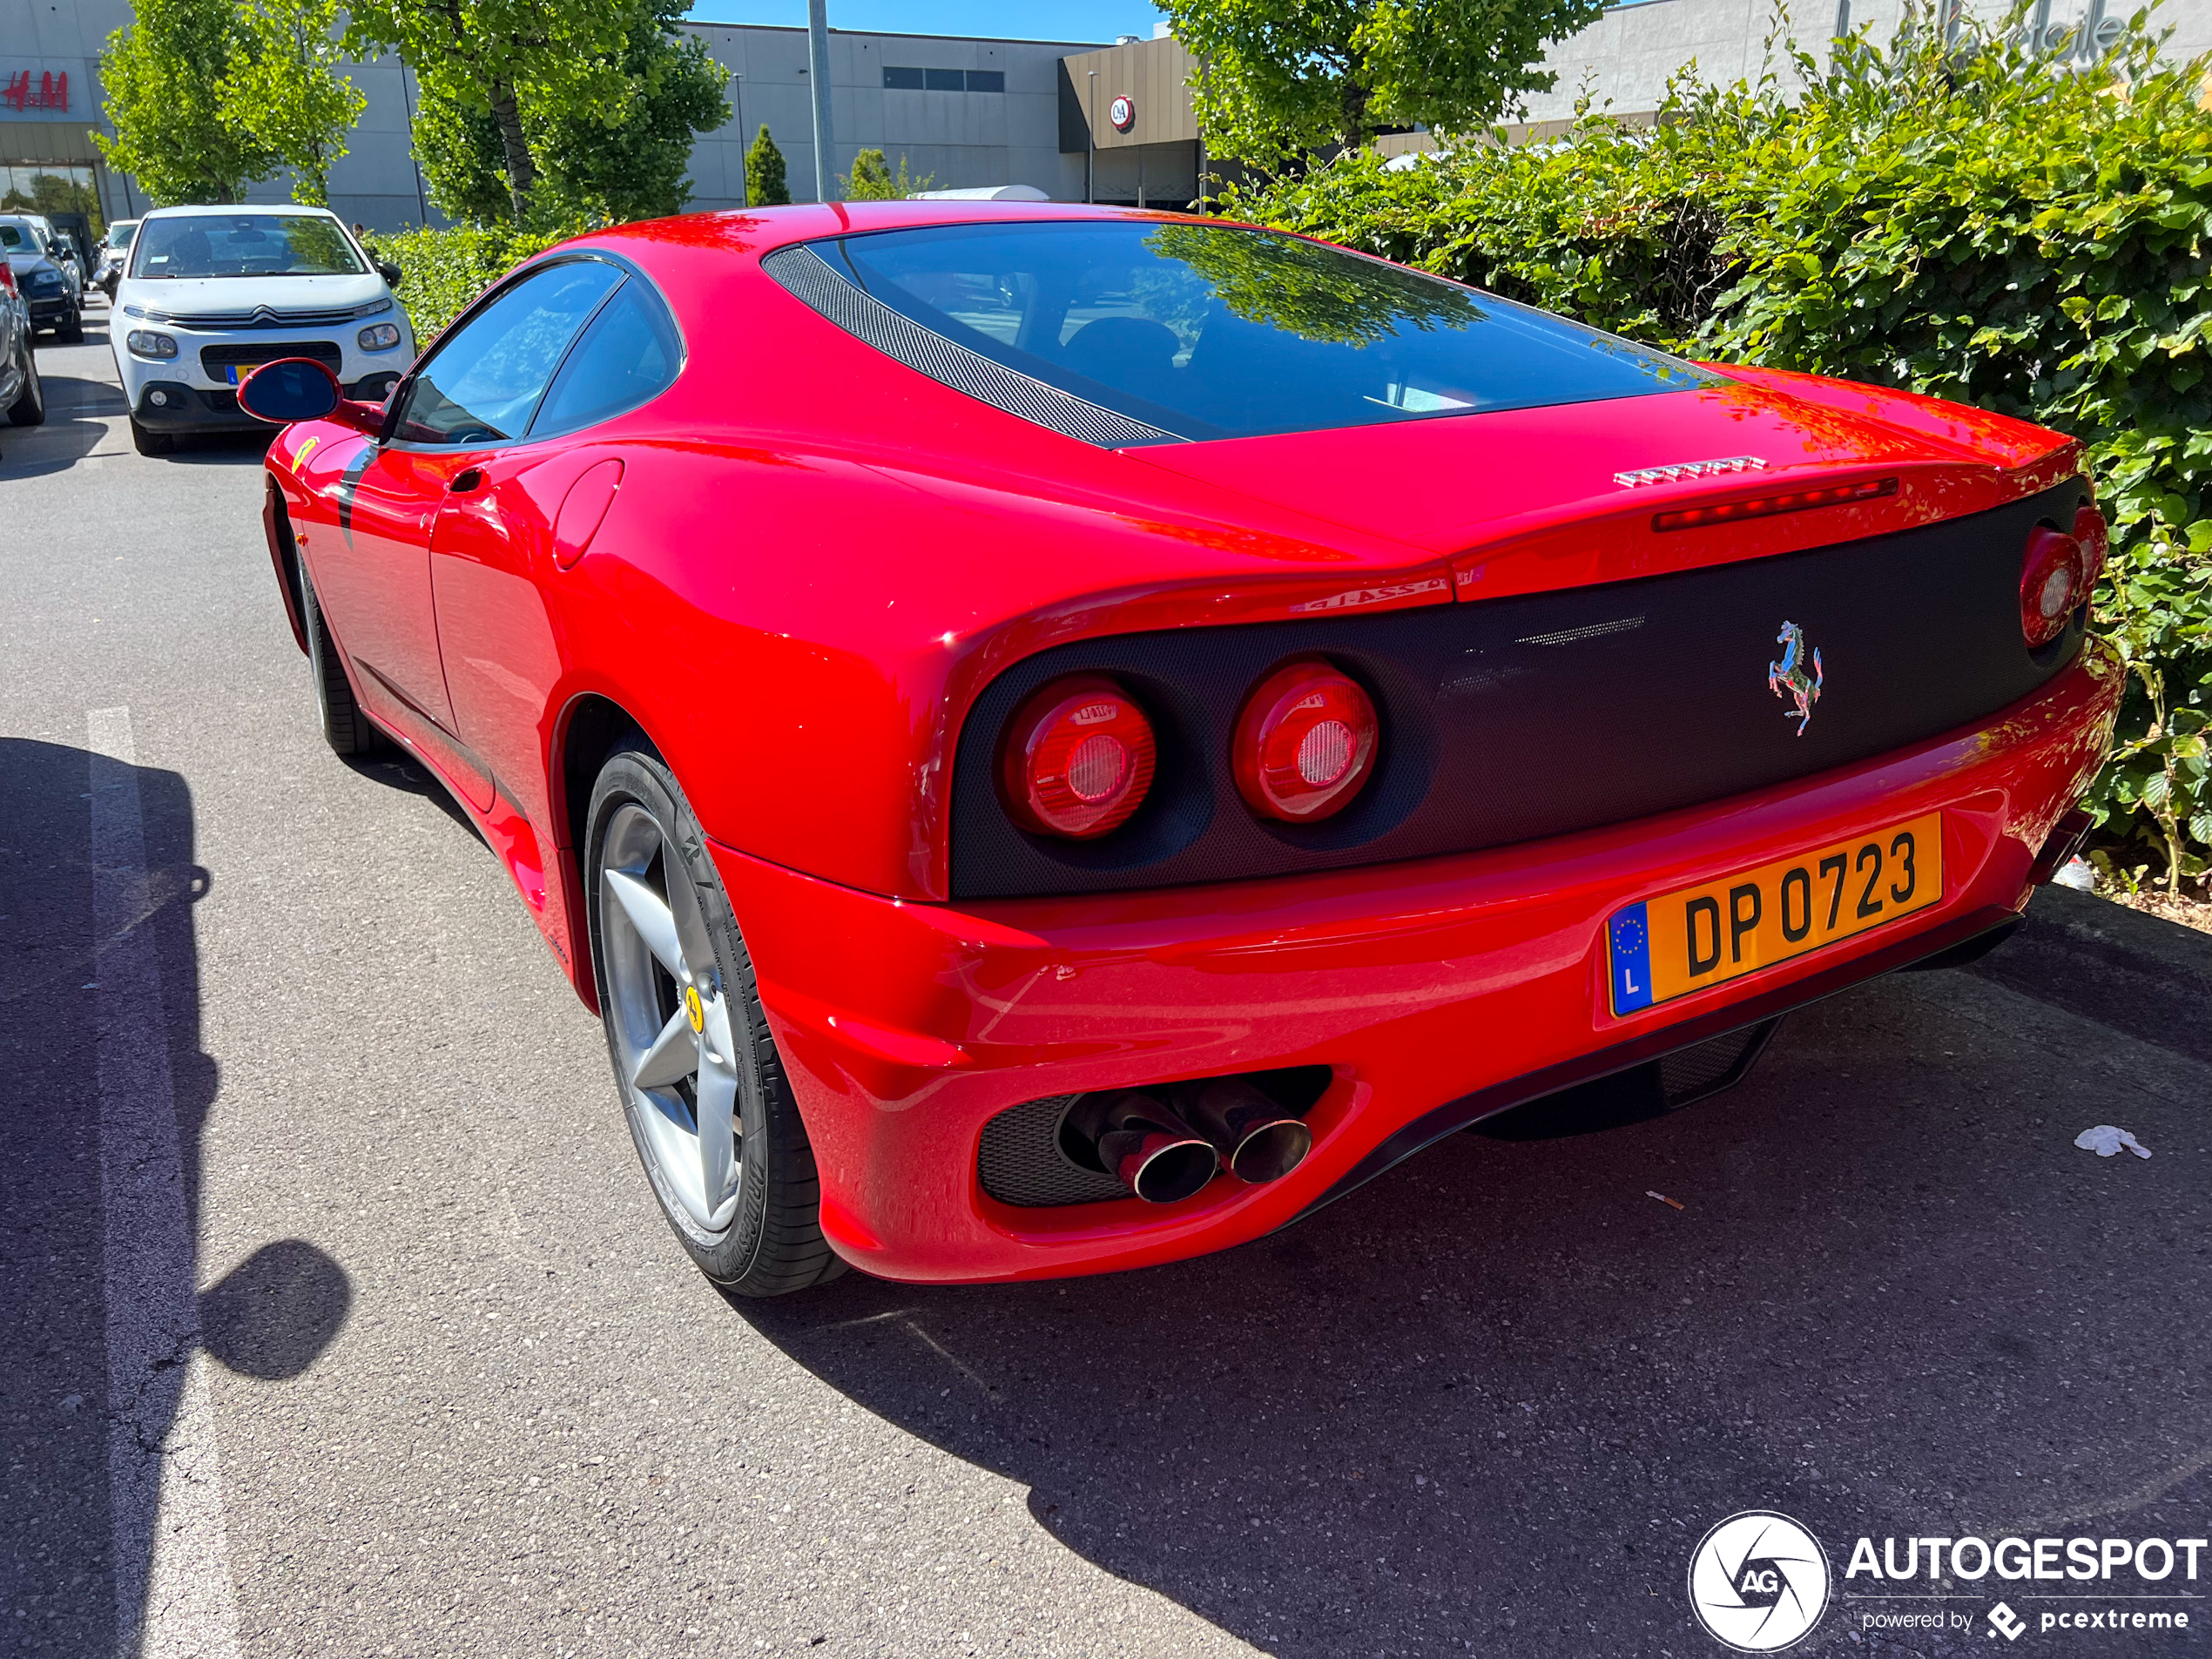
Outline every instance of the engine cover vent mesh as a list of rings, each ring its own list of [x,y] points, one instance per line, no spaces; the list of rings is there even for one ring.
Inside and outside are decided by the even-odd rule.
[[[764,272],[812,309],[866,343],[943,385],[1053,430],[1103,448],[1182,441],[1177,435],[1134,420],[1004,367],[918,324],[876,300],[808,246],[779,249],[762,260]]]

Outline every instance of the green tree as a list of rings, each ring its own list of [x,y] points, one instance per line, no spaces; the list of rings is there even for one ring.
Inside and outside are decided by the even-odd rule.
[[[1159,0],[1177,38],[1206,66],[1197,84],[1197,111],[1213,152],[1268,167],[1333,145],[1359,150],[1382,128],[1425,125],[1451,132],[1470,132],[1499,118],[1525,92],[1550,90],[1556,77],[1534,67],[1546,46],[1597,19],[1606,0]]]
[[[267,152],[294,169],[296,199],[313,205],[327,206],[329,164],[347,152],[345,138],[366,106],[366,97],[336,70],[343,54],[336,33],[339,0],[260,0],[242,12],[240,48],[218,87],[226,118]]]
[[[687,175],[694,137],[727,123],[732,111],[724,93],[730,73],[710,55],[703,41],[677,28],[688,10],[688,0],[646,0],[645,9],[614,61],[626,88],[618,103],[604,109],[533,108],[526,123],[561,211],[622,221],[682,212],[691,196]]]
[[[702,41],[678,31],[685,0],[644,0],[629,37],[599,69],[613,71],[617,91],[604,104],[565,103],[529,97],[519,105],[523,135],[536,171],[520,222],[550,227],[585,219],[623,221],[680,212],[690,197],[686,172],[693,136],[727,120],[726,71],[710,57]],[[423,77],[415,145],[428,188],[442,211],[455,218],[483,221],[515,218],[516,207],[500,124],[488,100],[475,98],[451,77]]]
[[[250,56],[249,30],[234,0],[138,0],[132,25],[111,35],[100,62],[105,113],[116,136],[91,135],[110,166],[132,175],[156,205],[237,201],[248,182],[273,172],[280,158],[266,141],[239,124],[221,88],[235,63]]]
[[[427,102],[435,97],[471,114],[489,117],[496,133],[510,212],[517,222],[528,222],[541,168],[526,129],[525,109],[613,111],[632,92],[619,63],[637,24],[653,14],[646,0],[353,0],[346,44],[357,55],[395,48],[414,65]]]
[[[768,126],[764,123],[745,156],[746,205],[756,207],[791,204],[792,199],[787,184],[785,158],[772,139]]]
[[[840,177],[841,198],[847,200],[902,199],[930,187],[934,175],[914,179],[909,174],[907,157],[902,153],[896,175],[891,172],[884,151],[868,147],[857,152],[851,173]]]
[[[513,217],[513,199],[505,172],[505,156],[497,124],[487,105],[472,107],[464,92],[443,78],[418,78],[419,99],[414,122],[414,146],[431,201],[451,219],[482,224],[510,221]]]

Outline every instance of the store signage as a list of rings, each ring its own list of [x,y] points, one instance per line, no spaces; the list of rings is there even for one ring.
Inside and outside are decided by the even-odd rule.
[[[1132,130],[1136,123],[1136,112],[1134,100],[1127,95],[1118,95],[1110,102],[1109,112],[1111,124],[1117,131],[1126,133]]]
[[[69,78],[66,71],[38,71],[21,70],[10,74],[0,84],[0,105],[17,112],[36,110],[67,111],[69,107]]]
[[[2106,15],[2107,0],[2091,0],[2079,23],[2072,24],[2049,21],[2046,6],[2042,23],[2031,22],[2020,37],[2021,44],[2030,54],[2061,62],[2074,60],[2086,64],[2100,61],[2110,52],[2126,31],[2127,24],[2121,17]]]

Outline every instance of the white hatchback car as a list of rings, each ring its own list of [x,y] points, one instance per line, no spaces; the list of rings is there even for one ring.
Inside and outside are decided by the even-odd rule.
[[[237,383],[252,368],[279,359],[307,356],[327,365],[352,399],[381,402],[417,354],[412,327],[387,280],[398,273],[372,260],[334,215],[322,209],[286,206],[169,207],[152,210],[141,220],[113,297],[110,338],[140,453],[167,454],[179,434],[266,428],[237,408]]]

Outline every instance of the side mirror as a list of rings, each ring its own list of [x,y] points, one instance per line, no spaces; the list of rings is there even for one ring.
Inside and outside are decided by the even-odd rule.
[[[330,419],[374,436],[381,429],[383,409],[347,401],[335,377],[325,365],[312,359],[290,357],[258,367],[240,384],[238,395],[240,408],[258,420],[280,426],[307,420]]]
[[[403,273],[401,267],[393,262],[376,258],[373,262],[376,269],[389,287],[395,290],[401,285]]]

